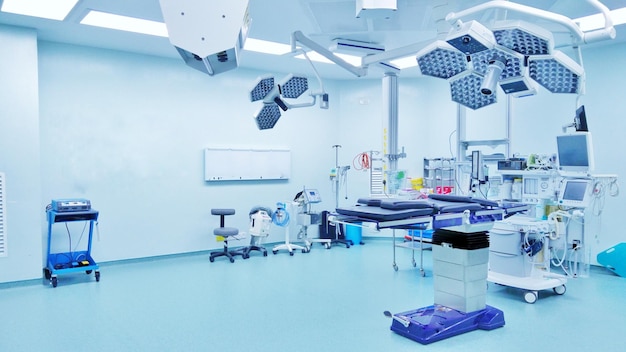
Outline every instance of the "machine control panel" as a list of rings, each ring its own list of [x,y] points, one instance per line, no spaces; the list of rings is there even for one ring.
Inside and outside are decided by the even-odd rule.
[[[306,189],[302,192],[305,198],[306,203],[319,203],[322,201],[319,192],[315,189]]]
[[[90,200],[78,198],[74,198],[72,199],[53,199],[51,202],[51,210],[58,212],[68,212],[87,211],[91,210],[91,205]]]

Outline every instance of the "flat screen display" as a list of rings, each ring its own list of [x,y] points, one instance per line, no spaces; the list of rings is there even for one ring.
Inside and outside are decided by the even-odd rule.
[[[593,170],[593,155],[591,141],[591,137],[589,133],[581,132],[577,132],[576,134],[557,136],[557,140],[558,162],[560,170],[564,171],[583,172],[588,172]]]
[[[562,196],[563,200],[578,201],[582,202],[584,200],[587,187],[588,183],[587,181],[568,181],[565,186],[565,189]]]

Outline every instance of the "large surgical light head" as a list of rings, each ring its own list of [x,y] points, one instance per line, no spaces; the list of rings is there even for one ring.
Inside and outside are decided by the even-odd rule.
[[[246,38],[250,21],[248,17],[248,0],[214,1],[179,0],[160,0],[161,9],[168,32],[169,41],[177,50],[187,65],[211,76],[237,68],[239,63],[238,54],[242,48]]]
[[[496,96],[495,94],[487,95],[481,93],[481,86],[483,83],[483,77],[474,72],[469,72],[454,78],[455,79],[450,80],[451,94],[452,100],[460,104],[475,110],[497,102]]]
[[[553,37],[552,33],[542,28],[523,21],[500,21],[494,26],[493,31],[497,44],[526,56],[533,55],[547,55],[552,53],[553,47]]]
[[[553,55],[535,56],[529,58],[529,76],[536,81],[552,93],[580,93],[584,76],[584,70],[580,65],[566,55],[556,50]]]
[[[439,78],[448,79],[468,69],[469,67],[467,56],[457,50],[448,43],[441,41],[436,41],[436,42],[426,47],[417,54],[417,58],[418,66],[422,74],[425,75]]]

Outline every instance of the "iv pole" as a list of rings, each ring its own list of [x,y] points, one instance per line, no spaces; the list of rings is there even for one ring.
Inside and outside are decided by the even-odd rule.
[[[340,181],[341,175],[346,174],[347,176],[347,172],[350,168],[350,166],[340,166],[338,159],[338,151],[341,146],[337,144],[332,146],[335,150],[336,159],[335,166],[335,176],[331,175],[331,181],[334,176],[335,190],[335,202],[336,200],[335,208],[339,208],[339,193]],[[348,248],[353,244],[351,240],[339,239],[339,234],[340,228],[337,224],[335,238],[331,242],[331,244],[335,243],[339,243],[344,244]],[[346,200],[347,198],[347,190],[346,192]]]

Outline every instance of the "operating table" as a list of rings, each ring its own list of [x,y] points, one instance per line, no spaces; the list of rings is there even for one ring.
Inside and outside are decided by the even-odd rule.
[[[395,230],[422,228],[426,225],[430,225],[434,231],[433,238],[433,270],[435,293],[435,305],[392,315],[391,330],[415,341],[426,344],[477,329],[489,330],[504,326],[504,316],[502,311],[485,304],[489,238],[487,231],[491,229],[493,223],[525,208],[503,206],[493,201],[453,195],[430,195],[427,199],[415,200],[383,199],[362,198],[357,201],[357,205],[336,209],[338,223],[370,222],[375,224],[377,229],[392,229],[395,249]]]

